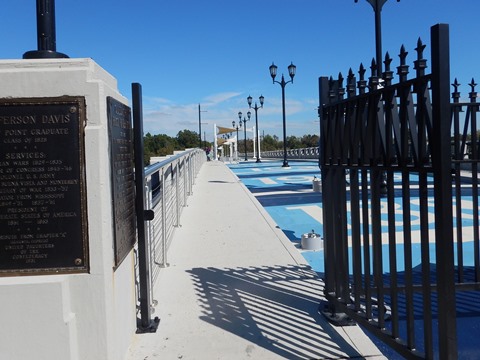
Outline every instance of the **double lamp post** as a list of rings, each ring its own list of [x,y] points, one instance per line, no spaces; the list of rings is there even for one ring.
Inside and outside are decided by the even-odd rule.
[[[243,122],[244,132],[244,143],[245,161],[248,161],[247,155],[246,136],[246,122],[250,120],[251,116],[251,112],[249,110],[247,113],[247,118],[243,117],[243,121],[242,119],[242,115],[243,116],[242,112],[238,112],[239,122],[239,126],[241,129],[242,125],[242,120]],[[237,141],[238,139],[238,127],[236,127],[237,133]],[[233,120],[232,124],[235,129],[235,123]]]
[[[260,157],[260,142],[258,126],[258,115],[257,113],[258,109],[263,108],[264,100],[263,94],[259,98],[260,108],[255,101],[254,107],[252,107],[252,97],[250,96],[247,97],[249,108],[253,108],[255,111],[256,131],[257,147],[257,152],[256,161],[257,163],[261,162]],[[246,136],[246,122],[250,120],[251,116],[251,112],[249,110],[247,113],[247,118],[244,117],[242,120],[242,112],[238,112],[239,122],[239,126],[236,126],[235,121],[232,121],[232,126],[236,129],[237,133],[237,142],[238,140],[238,131],[242,126],[242,122],[243,120],[244,128],[244,143],[245,161],[248,161],[247,155]]]
[[[283,146],[284,158],[282,167],[290,167],[287,160],[286,139],[286,123],[285,102],[285,86],[289,83],[293,83],[293,79],[296,73],[296,66],[291,63],[288,67],[288,72],[291,80],[285,81],[283,73],[280,82],[275,80],[277,73],[277,66],[273,63],[269,68],[271,77],[272,77],[273,83],[277,83],[281,86],[282,90],[282,101],[283,123]]]
[[[285,86],[289,83],[293,83],[293,79],[296,73],[296,67],[292,62],[288,67],[288,72],[290,77],[290,81],[285,81],[283,73],[282,76],[281,81],[276,81],[277,69],[278,67],[273,63],[269,68],[273,83],[278,83],[282,89],[282,103],[283,125],[283,148],[284,158],[282,167],[290,167],[287,160],[286,137],[286,121],[285,98]],[[258,109],[263,108],[264,101],[264,97],[262,94],[259,98],[260,107],[255,101],[255,105],[252,108],[253,98],[249,95],[247,98],[249,108],[255,110],[256,132],[257,148],[257,157],[256,161],[257,163],[261,162],[260,155],[260,140],[258,124]],[[242,121],[243,112],[238,112],[239,124],[237,127],[235,121],[232,121],[233,128],[236,128],[237,134],[237,140],[238,138],[238,131],[242,126],[242,122],[243,120],[244,134],[244,143],[245,161],[248,161],[247,155],[246,136],[246,122],[250,120],[251,116],[251,112],[247,111],[247,118],[243,117]]]
[[[263,94],[259,97],[260,107],[258,107],[256,101],[254,107],[252,107],[252,97],[249,95],[247,98],[247,103],[248,101],[249,108],[253,108],[255,111],[255,121],[256,123],[255,128],[257,144],[257,150],[256,163],[257,163],[261,162],[260,157],[260,140],[258,124],[258,115],[257,113],[258,109],[263,108],[264,100]]]

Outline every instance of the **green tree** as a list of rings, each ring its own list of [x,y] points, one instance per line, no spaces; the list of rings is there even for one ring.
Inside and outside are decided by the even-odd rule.
[[[179,132],[178,133],[176,137],[177,142],[180,149],[193,148],[198,147],[199,145],[200,139],[198,133],[186,129]]]
[[[238,149],[239,153],[245,153],[245,142],[243,139],[238,142]],[[247,152],[253,152],[253,140],[251,139],[247,139],[246,142]]]
[[[178,147],[176,139],[164,134],[154,135],[147,133],[144,137],[144,163],[148,165],[150,157],[155,156],[163,156],[168,155],[173,153]]]
[[[294,136],[287,136],[286,140],[287,148],[290,149],[294,149],[301,148],[302,146],[301,140],[298,137]]]
[[[300,147],[315,147],[319,146],[319,136],[317,135],[305,135],[301,138],[301,142],[302,146]]]
[[[265,135],[263,138],[261,146],[262,146],[261,149],[263,151],[268,151],[275,150],[279,149],[279,145],[278,138],[277,136]]]

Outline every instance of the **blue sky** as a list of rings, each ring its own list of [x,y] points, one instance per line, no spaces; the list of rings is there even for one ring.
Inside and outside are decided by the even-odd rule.
[[[92,58],[117,79],[120,93],[130,99],[132,82],[142,83],[144,107],[144,131],[154,134],[164,133],[174,137],[182,129],[198,131],[198,104],[201,104],[202,131],[208,140],[213,140],[213,125],[230,126],[239,111],[248,112],[247,95],[257,99],[262,94],[265,98],[264,108],[258,111],[260,133],[282,136],[281,86],[272,83],[268,68],[272,61],[278,66],[278,73],[288,75],[287,66],[292,62],[298,67],[294,83],[286,85],[287,135],[318,134],[318,76],[346,75],[350,67],[356,72],[361,62],[368,68],[375,53],[373,8],[364,0],[280,0],[56,0],[57,50],[75,58]],[[466,97],[470,89],[467,85],[472,78],[480,79],[479,0],[389,0],[382,9],[383,50],[393,57],[392,67],[397,68],[400,45],[404,44],[409,54],[407,61],[412,71],[418,37],[427,45],[426,54],[430,52],[430,26],[439,23],[450,24],[451,68],[452,81],[456,77],[461,84],[462,96]],[[25,51],[36,50],[35,0],[3,0],[0,27],[0,59],[20,59]]]

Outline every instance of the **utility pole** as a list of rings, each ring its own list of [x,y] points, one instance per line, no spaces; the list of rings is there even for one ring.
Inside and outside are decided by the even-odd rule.
[[[201,108],[200,104],[198,104],[198,110],[199,128],[199,146],[200,150],[202,147],[202,135],[201,137],[202,132],[201,125],[202,125],[201,118],[201,112],[208,112],[206,111],[202,111]]]

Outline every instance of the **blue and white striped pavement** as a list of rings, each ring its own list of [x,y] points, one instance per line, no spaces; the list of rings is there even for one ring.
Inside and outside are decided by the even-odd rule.
[[[323,219],[321,193],[313,191],[312,179],[320,177],[320,170],[317,162],[307,161],[289,161],[290,168],[282,168],[282,161],[264,161],[258,164],[252,161],[229,165],[230,168],[253,194],[279,227],[294,244],[313,270],[321,275],[324,271],[324,255],[323,250],[310,251],[301,249],[300,243],[302,235],[313,231],[323,236]],[[457,298],[457,324],[459,357],[463,359],[480,359],[480,349],[477,338],[480,328],[480,312],[478,302],[478,292],[470,293],[460,292]],[[473,204],[471,196],[465,196],[461,199],[463,243],[463,255],[464,265],[470,266],[474,264],[473,237]],[[421,263],[419,198],[413,196],[410,203],[411,215],[413,268]],[[388,255],[387,204],[386,199],[382,199],[382,237],[384,237],[383,255],[383,268],[388,269]],[[396,232],[403,233],[402,204],[401,190],[399,189],[395,200]],[[397,244],[397,271],[402,272],[404,268],[403,254],[404,250],[403,244]],[[434,212],[434,201],[433,196],[428,199],[429,207],[429,228],[433,229],[435,225]],[[377,346],[382,349],[389,359],[401,359],[393,350],[386,349],[380,342],[373,339]],[[418,186],[418,178],[414,175],[410,176],[412,194],[415,195],[415,190]],[[434,244],[430,245],[430,262],[435,263],[436,256]],[[417,317],[422,315],[419,307]],[[454,226],[458,223],[454,217]],[[420,348],[423,346],[418,338]],[[395,181],[401,181],[399,176]],[[452,205],[456,206],[454,198]],[[440,341],[436,337],[434,342]],[[353,256],[350,251],[349,258]],[[433,189],[433,184],[428,185]]]

